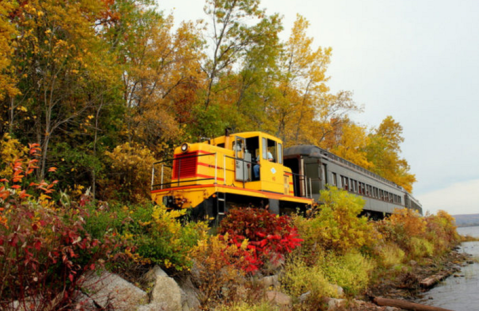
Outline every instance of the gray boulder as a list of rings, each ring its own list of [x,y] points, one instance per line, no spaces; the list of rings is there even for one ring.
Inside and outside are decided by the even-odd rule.
[[[115,310],[135,310],[137,306],[148,302],[148,297],[147,293],[118,276],[107,271],[103,271],[99,274],[95,273],[90,273],[83,285],[82,290],[85,293],[97,304],[103,308],[112,308]]]
[[[180,288],[174,279],[167,276],[157,276],[155,284],[150,294],[150,304],[155,304],[165,306],[165,311],[189,311],[186,293]]]
[[[269,289],[275,289],[279,288],[281,284],[280,284],[279,280],[278,275],[274,275],[270,276],[267,276],[262,278],[258,281],[264,288]]]

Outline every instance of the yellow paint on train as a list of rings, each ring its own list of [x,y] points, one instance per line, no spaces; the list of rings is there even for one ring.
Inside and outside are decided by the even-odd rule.
[[[164,162],[156,164],[152,177],[152,198],[157,204],[173,205],[178,208],[195,208],[209,198],[216,198],[217,195],[247,200],[247,198],[269,202],[280,202],[280,204],[292,206],[296,205],[304,207],[313,203],[313,199],[294,196],[293,177],[291,170],[283,165],[283,145],[281,140],[271,135],[260,132],[244,132],[219,137],[200,143],[188,144],[186,143],[174,150],[174,159],[168,163]],[[166,164],[170,164],[171,176],[163,176]],[[259,173],[259,177],[255,177],[255,170]]]

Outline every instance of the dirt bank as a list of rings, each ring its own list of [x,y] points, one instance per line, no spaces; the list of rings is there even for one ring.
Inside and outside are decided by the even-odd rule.
[[[380,272],[377,276],[377,281],[370,286],[364,298],[378,297],[398,299],[412,300],[421,296],[420,295],[436,285],[434,284],[428,287],[420,284],[424,280],[430,277],[444,274],[451,275],[458,274],[462,266],[472,263],[470,254],[460,253],[456,249],[442,256],[434,258],[425,258],[420,262],[416,262],[412,260],[406,265],[398,266],[394,267],[387,271]]]

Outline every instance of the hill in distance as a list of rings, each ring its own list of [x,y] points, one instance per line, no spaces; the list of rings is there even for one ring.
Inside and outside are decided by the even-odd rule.
[[[478,226],[479,226],[479,214],[463,214],[459,215],[452,215],[452,217],[454,217],[456,221],[456,225],[459,227]]]

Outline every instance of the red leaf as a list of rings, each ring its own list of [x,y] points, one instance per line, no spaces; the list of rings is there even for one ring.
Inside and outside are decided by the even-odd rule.
[[[37,249],[37,251],[40,251],[42,243],[41,242],[37,240],[34,245],[35,249]]]
[[[14,247],[16,246],[18,242],[18,238],[17,234],[14,234],[11,240],[9,241],[9,245]]]
[[[58,169],[55,167],[50,167],[48,170],[48,172],[54,172]]]
[[[73,277],[75,277],[71,274],[69,274],[69,278],[72,283],[73,281]]]

